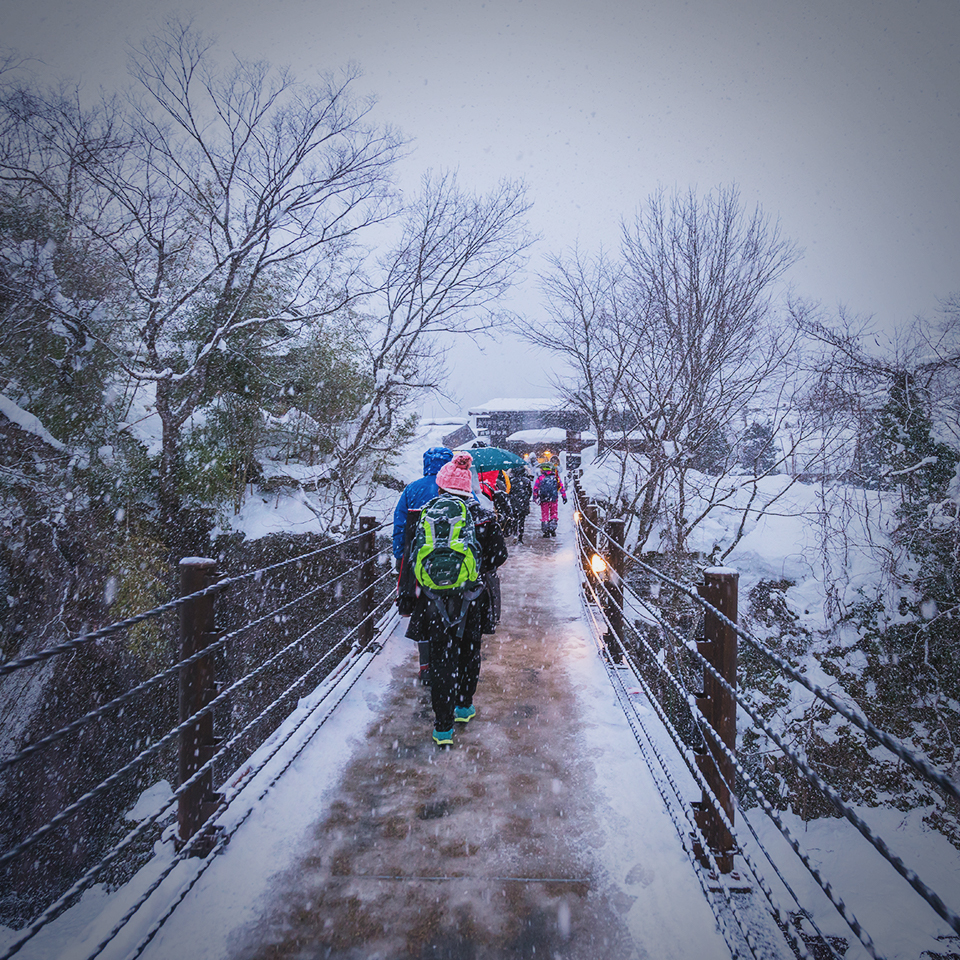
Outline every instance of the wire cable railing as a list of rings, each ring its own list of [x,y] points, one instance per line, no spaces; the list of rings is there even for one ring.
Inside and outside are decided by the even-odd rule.
[[[291,650],[297,647],[310,632],[325,624],[344,611],[354,601],[352,597],[308,632],[280,650],[269,659],[222,691],[205,706],[198,710],[144,750],[106,779],[63,809],[47,823],[14,847],[0,854],[0,866],[21,854],[92,800],[118,782],[127,774],[161,751],[164,746],[177,740],[180,734],[194,726],[197,720],[215,711],[217,707],[226,702],[233,693],[248,685]],[[177,668],[196,662],[217,647],[223,646],[249,629],[273,619],[279,611],[291,608],[306,598],[300,597],[276,609],[226,636],[178,664]],[[389,572],[380,579],[388,577]],[[194,782],[193,776],[188,783]],[[307,597],[316,591],[310,591]]]
[[[167,679],[177,676],[181,668],[197,661],[213,652],[226,646],[234,639],[302,602],[315,596],[350,574],[355,572],[362,566],[362,562],[342,571],[324,583],[253,621],[213,642],[200,651],[178,662],[137,685],[130,690],[16,752],[0,761],[0,773],[45,747],[63,739],[83,726],[123,706]],[[194,599],[225,590],[222,582],[214,587],[195,592],[184,600]],[[4,861],[0,855],[0,865]],[[161,608],[156,608],[158,614]]]
[[[773,650],[724,615],[721,611],[711,606],[711,612],[724,622],[754,649],[828,706],[885,747],[929,782],[937,787],[954,800],[960,802],[960,785],[945,774],[934,767],[923,757],[910,750],[901,741],[837,698],[830,692],[812,681]],[[680,591],[704,609],[708,607],[706,601],[689,585],[681,583],[646,563],[628,550],[624,550],[624,556],[639,568],[656,577],[663,583]]]
[[[355,645],[341,662],[337,676],[352,675],[349,683],[344,685],[340,695],[254,799],[232,825],[218,833],[215,846],[204,858],[196,874],[175,896],[162,916],[156,920],[129,958],[138,957],[231,838],[255,810],[258,804],[292,764],[360,678],[370,662],[369,655],[376,643],[375,639],[362,646]],[[337,684],[330,684],[312,708],[281,738],[276,742],[256,766],[246,769],[238,781],[232,784],[225,798],[224,807],[228,810],[234,801],[255,779],[305,725],[309,723],[338,688]],[[178,865],[179,860],[174,860],[158,876],[88,956],[86,960],[92,960],[102,952]],[[189,839],[180,854],[189,854],[198,837],[223,816],[222,811],[218,811],[206,820],[200,832]],[[312,675],[320,669],[320,662],[285,690],[285,695],[312,679]],[[341,645],[367,621],[375,617],[371,614],[352,629]],[[360,670],[353,669],[365,654],[369,658]],[[378,606],[377,610],[392,603],[392,598],[386,598]],[[276,705],[276,701],[264,710],[258,720]]]
[[[261,577],[265,574],[290,565],[308,560],[358,541],[367,535],[366,531],[276,563],[221,580],[212,585],[188,595],[179,597],[148,610],[54,645],[0,664],[0,678],[18,670],[44,662],[62,653],[72,653],[83,647],[175,610],[196,599],[223,591],[230,586],[251,578]]]
[[[764,795],[762,801],[764,807],[818,885],[872,956],[878,957],[875,945],[856,917],[834,892],[812,860],[795,839]],[[695,756],[686,744],[660,703],[657,695],[638,671],[637,677],[648,699],[670,736],[698,785],[709,799],[727,829],[735,838],[736,832],[733,824],[726,815],[722,805],[698,769]],[[640,642],[666,678],[684,698],[701,732],[706,734],[715,744],[722,742],[696,704],[696,699],[682,689],[682,683],[660,663],[653,648],[642,637]],[[769,888],[763,879],[763,873],[749,863],[755,880],[766,896]],[[724,743],[723,750],[733,761],[741,774],[746,773]],[[798,910],[812,923],[811,919],[800,901],[794,896]],[[836,954],[817,927],[813,925],[830,952]],[[738,853],[750,862],[743,845],[738,846]],[[770,895],[768,900],[775,914],[779,914]],[[628,648],[621,645],[622,652],[629,656]]]
[[[696,836],[699,849],[706,853],[713,883],[718,882],[721,872],[699,823],[691,816],[689,804],[672,774],[670,764],[657,749],[655,737],[646,730],[642,719],[626,690],[622,676],[608,657],[605,661],[611,681],[632,728],[639,727],[655,754],[664,777],[671,783],[674,805],[684,812],[687,820],[694,828],[691,835]],[[696,783],[713,805],[725,827],[735,836],[735,830],[720,801],[697,766],[695,757],[664,709],[657,696],[641,672],[637,671],[634,675],[676,749],[684,760]],[[771,908],[771,912],[781,920],[780,911],[774,903],[772,891],[746,851],[740,850],[756,884],[761,888]],[[733,901],[719,905],[708,896],[718,920],[722,924],[724,907],[729,907],[748,945],[753,941],[749,925],[738,915]],[[687,843],[685,833],[671,809],[671,801],[664,795],[665,804],[677,828],[683,846],[699,877],[703,873],[700,859]],[[810,957],[796,921],[788,917],[786,931],[800,957]],[[607,627],[611,626],[598,591],[603,589],[602,584],[596,586],[588,579],[584,584]],[[621,655],[629,658],[629,649],[613,634],[613,642],[618,645]],[[725,933],[725,938],[736,957],[738,951],[731,944],[731,937]],[[709,728],[709,724],[693,703],[701,722]],[[636,729],[634,729],[641,751],[645,752]],[[670,680],[682,686],[682,681],[671,675]],[[596,622],[595,617],[588,608],[588,614]],[[804,910],[795,898],[799,911]],[[647,648],[655,658],[655,650]]]
[[[684,851],[692,864],[698,881],[715,916],[721,933],[734,960],[738,960],[743,956],[737,931],[740,931],[751,955],[757,958],[757,952],[751,936],[743,934],[744,928],[748,929],[733,906],[733,919],[737,926],[735,930],[727,916],[727,904],[720,889],[712,886],[689,842],[692,836],[705,853],[712,876],[720,876],[720,865],[712,852],[701,827],[693,817],[667,762],[637,712],[629,706],[629,697],[618,674],[606,660],[607,670],[645,762],[666,809],[673,822]],[[594,636],[598,634],[596,613],[587,606],[587,614],[594,627]],[[655,771],[651,754],[657,763],[659,773]],[[686,819],[686,827],[680,821],[680,815]],[[610,626],[605,616],[600,615],[605,624]],[[598,602],[594,608],[601,609]]]
[[[654,605],[635,595],[620,579],[616,597],[602,578],[584,577],[585,594],[590,594],[608,627],[606,636],[620,658],[628,662],[650,702],[690,770],[733,837],[733,824],[725,815],[723,806],[703,779],[692,751],[666,713],[655,690],[643,678],[644,669],[654,669],[684,705],[701,738],[708,738],[715,753],[724,755],[746,788],[786,840],[797,857],[871,956],[880,957],[872,938],[829,883],[811,857],[802,848],[759,785],[699,709],[696,697],[687,690],[678,656],[684,651],[704,676],[708,675],[740,705],[752,722],[787,757],[799,774],[825,797],[954,931],[960,934],[960,916],[943,902],[943,898],[917,875],[832,787],[766,723],[746,697],[736,690],[699,651],[696,644],[682,634]],[[774,652],[705,600],[695,588],[676,580],[617,545],[626,559],[653,577],[681,592],[723,623],[821,700],[875,739],[950,798],[958,797],[958,786],[928,762],[830,693],[807,679]],[[794,893],[747,818],[742,815],[766,859],[796,903],[799,916],[812,925],[829,954],[837,953]],[[645,634],[621,612],[629,604],[655,623],[665,639],[663,656],[651,646]],[[579,510],[577,530],[582,549],[595,550],[606,538],[605,529]],[[778,920],[783,919],[758,869],[750,868]],[[633,635],[637,649],[645,654],[642,665],[634,659],[633,651],[616,630]],[[621,604],[615,626],[607,614],[613,603]],[[746,857],[745,844],[737,842],[737,854]],[[667,649],[673,651],[673,669],[667,662]],[[620,701],[629,704],[629,696]]]
[[[804,759],[797,755],[771,727],[757,714],[752,705],[719,674],[713,665],[702,656],[694,645],[688,645],[669,623],[657,615],[661,627],[683,643],[700,666],[711,674],[750,716],[757,728],[762,730],[796,768],[806,780],[818,788],[833,805],[956,932],[960,934],[960,915],[948,908],[938,894],[920,879],[916,872],[909,868],[843,799],[839,792],[819,776]],[[947,777],[934,769],[922,758],[914,754],[889,735],[849,708],[845,708],[841,714],[848,718],[855,716],[862,720],[861,729],[872,728],[876,731],[876,739],[885,746],[888,739],[896,745],[895,755],[907,762],[930,782],[943,787],[948,796],[954,796],[959,788]],[[715,608],[710,606],[698,593],[662,574],[663,581],[682,589],[685,594],[734,629],[739,637],[751,639],[756,647],[766,654],[771,654],[778,664],[784,661]],[[804,686],[821,691],[825,702],[838,702],[830,693],[807,681]],[[633,600],[653,613],[652,607],[634,595]],[[716,743],[717,738],[708,723],[702,726]],[[626,556],[638,563],[643,563],[627,551],[623,551]],[[789,675],[801,675],[791,667]],[[653,567],[643,564],[647,571],[654,571]]]
[[[131,774],[157,758],[203,719],[221,711],[245,687],[253,703],[264,676],[284,675],[277,665],[294,654],[305,655],[309,641],[314,644],[335,626],[334,621],[348,618],[338,639],[320,639],[327,648],[250,719],[231,732],[174,792],[172,800],[177,800],[198,783],[212,775],[215,764],[223,764],[258,729],[308,683],[323,679],[323,671],[339,673],[371,647],[372,639],[356,640],[338,668],[330,661],[353,637],[374,636],[375,621],[392,598],[392,568],[378,575],[371,574],[377,558],[375,536],[385,525],[364,529],[360,535],[219,581],[207,588],[111,626],[115,632],[127,625],[158,617],[200,596],[221,595],[230,585],[282,569],[367,537],[366,556],[334,575],[218,637],[199,650],[116,697],[3,759],[0,773],[41,757],[46,748],[59,744],[81,729],[112,713],[123,714],[132,700],[151,693],[203,658],[228,651],[241,636],[269,624],[283,624],[287,612],[334,588],[336,605],[316,622],[236,679],[222,687],[207,702],[164,733],[153,736],[146,746],[95,785],[65,804],[43,824],[0,853],[0,866],[10,871],[20,858],[95,800],[111,795],[110,791],[129,780]],[[147,817],[105,852],[22,929],[0,960],[10,957],[60,914],[151,831],[159,830],[171,814],[169,798],[158,811]],[[248,769],[221,797],[215,811],[205,819],[204,828],[228,808],[232,798],[240,793],[258,771]],[[75,649],[72,641],[11,663],[14,669]],[[204,842],[201,830],[184,839],[173,864],[188,856],[204,855],[197,847]],[[345,597],[340,584],[352,574],[362,586]],[[350,615],[363,595],[371,598],[358,614]],[[364,581],[360,572],[365,568],[371,575]],[[281,714],[271,729],[283,720]]]

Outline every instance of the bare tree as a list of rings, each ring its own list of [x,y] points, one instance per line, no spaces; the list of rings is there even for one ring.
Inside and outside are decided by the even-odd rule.
[[[181,505],[179,486],[182,429],[211,389],[209,374],[216,356],[239,335],[249,350],[252,330],[261,330],[268,341],[339,312],[364,290],[353,281],[359,259],[353,248],[356,234],[394,214],[397,206],[390,175],[403,143],[396,131],[369,123],[372,101],[353,96],[354,69],[310,87],[264,64],[237,62],[229,71],[220,70],[209,43],[191,30],[175,23],[133,52],[131,70],[141,92],[122,110],[114,103],[83,111],[77,93],[5,91],[5,147],[3,184],[17,196],[53,209],[68,227],[70,242],[95,252],[112,287],[100,294],[112,297],[111,323],[96,329],[80,315],[70,317],[84,335],[101,340],[134,383],[150,392],[163,427],[158,486],[162,521],[172,530]]]
[[[760,210],[746,211],[734,186],[701,198],[692,192],[668,196],[663,190],[653,195],[632,221],[623,223],[621,253],[615,262],[603,255],[587,262],[577,253],[566,260],[555,256],[541,280],[550,323],[526,336],[564,358],[571,376],[559,382],[562,395],[589,415],[602,436],[611,415],[622,416],[629,433],[606,456],[618,460],[617,480],[607,492],[608,510],[631,519],[632,534],[643,547],[655,529],[668,536],[672,549],[683,552],[691,530],[716,508],[743,501],[745,478],[730,482],[738,452],[735,439],[759,416],[775,434],[790,416],[792,433],[785,451],[779,438],[764,460],[766,467],[748,481],[753,484],[744,516],[754,515],[764,502],[757,485],[763,474],[778,470],[806,441],[814,425],[797,412],[796,327],[784,323],[776,299],[780,282],[800,252]]]
[[[419,195],[405,204],[390,179],[404,145],[396,131],[370,122],[373,100],[354,97],[354,68],[311,86],[265,64],[239,62],[221,70],[210,42],[175,22],[131,53],[136,95],[85,112],[76,91],[35,93],[24,88],[6,99],[0,130],[12,129],[3,186],[34,203],[54,208],[76,242],[87,246],[109,280],[76,323],[82,337],[100,343],[162,425],[157,484],[161,524],[172,531],[184,499],[185,440],[219,403],[221,415],[206,444],[222,442],[230,418],[248,424],[252,435],[226,452],[217,469],[229,473],[236,508],[259,443],[267,448],[278,434],[319,458],[316,506],[330,524],[352,523],[409,427],[419,397],[440,387],[445,377],[443,340],[491,329],[504,318],[500,299],[522,268],[532,239],[525,222],[528,204],[523,183],[504,181],[484,196],[463,191],[452,174],[426,175]],[[338,350],[353,380],[334,397],[303,385],[310,369],[328,372]],[[249,396],[227,398],[226,370],[240,371],[275,396],[254,410]],[[357,240],[384,223],[378,236],[397,236],[394,247],[372,258]],[[283,359],[295,351],[304,359],[293,376],[285,376]],[[62,304],[60,277],[55,274],[50,301]],[[294,393],[304,398],[306,409],[295,411]]]
[[[526,324],[521,327],[522,335],[531,342],[561,357],[567,368],[552,377],[554,388],[566,403],[586,414],[596,431],[598,457],[606,450],[606,430],[623,405],[622,388],[639,346],[639,340],[632,335],[633,318],[636,314],[622,289],[622,268],[601,252],[592,260],[585,260],[576,249],[569,257],[551,256],[547,258],[547,269],[539,278],[549,320],[546,325]]]
[[[934,320],[918,317],[899,328],[888,342],[881,344],[880,334],[874,330],[870,319],[852,317],[842,308],[834,322],[813,311],[797,317],[797,322],[804,335],[821,344],[824,349],[813,368],[823,393],[829,396],[834,407],[848,411],[856,420],[859,437],[867,433],[891,381],[908,371],[919,391],[929,398],[930,411],[939,431],[956,446],[960,445],[960,404],[958,400],[960,381],[960,295],[954,294],[942,301],[938,317]]]
[[[820,541],[824,556],[835,560],[829,573],[828,611],[837,632],[847,623],[856,629],[868,664],[862,674],[873,677],[875,688],[864,708],[909,724],[913,738],[951,770],[957,770],[960,753],[956,735],[960,673],[956,656],[956,620],[960,612],[960,385],[960,302],[955,295],[945,300],[935,318],[917,317],[885,341],[867,322],[842,313],[831,323],[818,316],[807,321],[804,329],[825,347],[816,367],[823,393],[850,421],[849,441],[857,463],[846,484],[837,484],[824,494]],[[956,819],[948,809],[940,820],[940,828],[956,837]],[[862,579],[863,556],[869,556],[876,576],[866,584]]]
[[[532,240],[525,219],[529,207],[523,183],[503,181],[487,194],[475,195],[462,190],[453,174],[426,175],[420,193],[404,207],[399,238],[394,246],[379,257],[369,296],[365,299],[363,313],[353,318],[372,380],[363,405],[338,434],[335,457],[336,487],[338,502],[353,516],[372,496],[370,480],[388,464],[396,450],[397,435],[426,394],[440,389],[445,379],[443,338],[466,336],[496,327],[505,317],[500,300],[525,263],[525,254]]]
[[[639,341],[624,397],[634,413],[649,467],[638,512],[642,541],[649,535],[668,482],[676,488],[670,526],[677,550],[683,550],[690,527],[686,512],[686,480],[695,456],[717,425],[731,425],[766,392],[776,395],[793,343],[778,326],[773,300],[777,284],[800,254],[760,210],[746,211],[734,186],[701,198],[692,192],[668,196],[662,191],[652,196],[631,222],[623,225],[624,267],[633,302],[644,312],[635,317],[634,334]]]

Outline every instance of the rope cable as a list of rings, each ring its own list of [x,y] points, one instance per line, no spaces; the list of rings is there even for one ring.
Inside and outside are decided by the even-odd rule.
[[[960,933],[960,917],[946,905],[937,893],[931,888],[889,848],[884,839],[872,831],[868,824],[847,804],[836,790],[822,779],[801,757],[797,756],[775,731],[755,712],[752,706],[716,669],[694,646],[687,646],[688,650],[717,681],[742,706],[756,726],[764,732],[790,760],[801,774],[827,797],[835,807],[894,868],[910,885],[956,932]],[[663,628],[678,638],[682,639],[672,626],[656,611],[641,599],[633,595],[634,599],[656,618]],[[717,735],[708,722],[704,726],[712,739],[717,740]],[[739,766],[739,762],[724,744],[724,751]],[[638,633],[639,638],[649,650],[649,646]],[[694,701],[690,709],[696,709]]]
[[[653,769],[652,765],[634,724],[634,719],[642,732],[676,798],[679,807],[700,844],[701,849],[711,864],[715,876],[720,877],[721,871],[708,842],[695,818],[682,798],[680,789],[638,714],[633,710],[633,717],[624,709],[625,715],[666,809],[677,831],[682,846],[693,866],[695,873],[714,914],[723,937],[734,959],[741,956],[736,940],[730,933],[723,910],[718,907],[709,885],[704,877],[699,860],[688,845],[686,833],[677,821],[670,803]],[[724,905],[728,906],[752,954],[757,957],[751,933],[740,917],[739,912],[732,901],[724,901]],[[623,704],[617,684],[622,687],[622,679],[604,657],[605,668],[623,709]],[[603,606],[598,601],[596,605],[609,629],[610,624]],[[596,600],[598,600],[594,585],[587,580],[588,585]],[[596,619],[588,609],[588,615],[596,628]],[[650,697],[651,703],[656,703],[655,698]],[[595,629],[594,634],[596,638],[599,631]],[[617,677],[617,682],[613,683],[613,676]]]
[[[653,606],[625,587],[628,594],[636,603],[656,618],[665,635],[673,635],[680,643],[670,645],[677,674],[670,678],[690,709],[702,742],[704,741],[702,725],[712,728],[700,709],[685,682],[679,651],[685,649],[694,651],[693,639],[703,622],[703,615],[691,629],[685,641],[659,613]],[[758,847],[798,909],[835,960],[841,960],[830,942],[810,913],[802,904],[798,896],[763,844],[745,812],[741,808],[741,819],[746,825]],[[810,957],[797,920],[788,914],[784,918],[782,909],[774,903],[774,897],[760,870],[756,867],[742,843],[738,845],[740,854],[749,865],[751,871],[773,911],[783,925],[803,957]],[[652,655],[654,651],[635,629],[631,628],[640,641]],[[630,663],[630,652],[618,637],[619,644]],[[663,721],[669,730],[672,726],[667,718],[663,717]],[[638,673],[638,679],[650,693],[649,689]],[[661,669],[665,670],[656,658],[652,657]],[[679,736],[678,731],[676,736],[671,735],[677,744]],[[734,836],[732,825],[725,824]],[[796,936],[790,930],[795,926]]]

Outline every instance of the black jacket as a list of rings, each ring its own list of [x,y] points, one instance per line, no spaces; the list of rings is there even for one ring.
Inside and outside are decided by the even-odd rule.
[[[494,513],[481,506],[478,502],[472,500],[467,503],[474,521],[476,534],[481,550],[479,573],[484,574],[494,570],[505,562],[508,557],[508,551],[501,527]]]
[[[526,516],[530,511],[530,503],[532,495],[532,481],[526,474],[516,477],[511,476],[511,489],[509,495],[512,513],[515,517]]]

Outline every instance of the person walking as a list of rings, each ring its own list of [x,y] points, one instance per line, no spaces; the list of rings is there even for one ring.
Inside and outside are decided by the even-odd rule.
[[[437,473],[438,497],[422,508],[415,549],[417,580],[421,587],[408,631],[428,640],[430,649],[431,701],[435,717],[433,740],[439,747],[452,745],[454,724],[470,722],[478,713],[473,702],[480,674],[480,646],[483,633],[495,630],[493,603],[484,578],[507,560],[508,552],[500,527],[493,513],[483,508],[471,495],[471,454],[461,451]],[[459,559],[454,584],[439,583],[437,570],[451,570],[450,557]]]
[[[407,485],[401,493],[394,511],[392,547],[398,570],[397,605],[401,615],[407,616],[411,615],[415,599],[415,583],[412,568],[404,554],[405,536],[409,511],[417,510],[436,497],[439,492],[436,477],[441,467],[453,458],[452,450],[444,446],[433,446],[423,453],[423,476]],[[419,662],[418,681],[426,684],[430,683],[429,664],[429,642],[423,641],[418,644]]]
[[[544,462],[541,466],[541,474],[537,478],[533,487],[533,496],[541,505],[541,528],[543,537],[556,537],[556,533],[558,518],[558,497],[562,497],[564,504],[567,500],[565,488],[555,465],[549,462]]]
[[[530,511],[530,504],[532,493],[532,482],[525,467],[515,467],[510,470],[511,486],[509,495],[511,512],[514,524],[514,532],[517,543],[523,543],[525,520]]]

